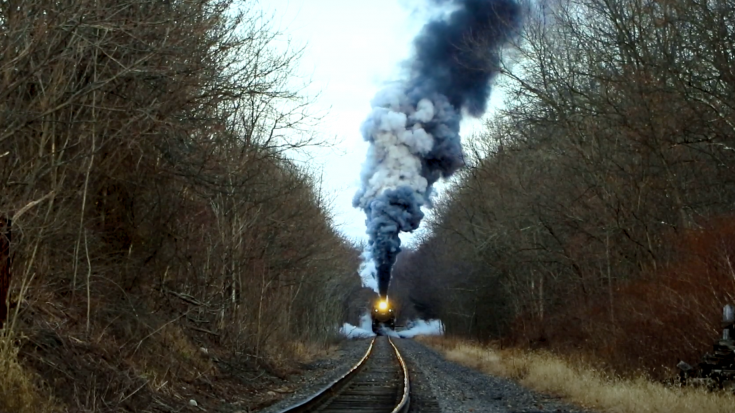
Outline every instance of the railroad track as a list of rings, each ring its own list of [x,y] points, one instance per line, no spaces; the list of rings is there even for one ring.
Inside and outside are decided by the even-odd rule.
[[[395,413],[409,411],[410,389],[408,371],[406,365],[397,348],[388,337],[375,337],[371,343],[364,357],[346,374],[316,394],[306,400],[284,410],[280,413],[324,412]]]

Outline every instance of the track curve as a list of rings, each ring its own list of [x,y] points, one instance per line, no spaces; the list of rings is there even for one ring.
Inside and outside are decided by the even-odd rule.
[[[392,413],[407,412],[410,404],[410,385],[408,372],[406,364],[397,348],[388,337],[381,336],[373,339],[365,355],[351,370],[331,384],[307,399],[280,412],[282,413],[327,412]]]

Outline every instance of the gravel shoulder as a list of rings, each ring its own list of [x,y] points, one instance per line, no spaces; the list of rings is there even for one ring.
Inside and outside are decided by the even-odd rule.
[[[534,392],[508,379],[488,375],[446,360],[436,351],[410,339],[394,339],[394,343],[413,370],[412,378],[418,385],[411,388],[419,400],[429,400],[433,405],[433,399],[437,402],[441,412],[447,413],[462,412],[515,413],[546,413],[550,412],[567,413],[593,413],[590,411],[567,404],[555,397]]]
[[[318,360],[304,367],[302,374],[289,378],[284,386],[291,389],[295,389],[282,399],[272,405],[257,411],[261,413],[275,413],[301,401],[327,386],[347,372],[364,356],[372,338],[345,340],[334,356],[326,359]]]

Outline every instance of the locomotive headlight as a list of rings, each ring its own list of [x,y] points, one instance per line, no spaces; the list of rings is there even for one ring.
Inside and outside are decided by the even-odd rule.
[[[385,301],[381,301],[378,306],[380,310],[386,310],[388,306],[387,302]]]

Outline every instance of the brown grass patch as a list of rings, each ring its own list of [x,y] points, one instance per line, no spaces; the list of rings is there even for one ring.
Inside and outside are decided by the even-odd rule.
[[[288,352],[292,358],[297,360],[302,363],[309,363],[314,361],[314,360],[326,357],[334,352],[339,347],[333,344],[321,345],[314,343],[299,341],[287,343]]]
[[[586,363],[565,359],[545,351],[524,351],[517,349],[499,349],[492,346],[484,346],[452,338],[438,338],[421,338],[420,341],[443,352],[447,359],[484,372],[513,379],[536,391],[560,396],[575,404],[608,412],[625,413],[638,413],[642,412],[659,413],[731,413],[735,404],[735,396],[723,393],[713,393],[700,389],[684,388],[668,386],[641,376],[633,378],[622,378],[597,369]]]
[[[38,377],[20,364],[18,360],[18,349],[10,342],[8,338],[3,336],[0,340],[0,411],[5,412],[23,413],[50,412],[57,411],[52,400],[38,383]]]
[[[290,341],[267,349],[263,355],[263,362],[276,374],[283,378],[293,374],[299,374],[304,366],[315,361],[315,360],[328,358],[335,354],[338,346],[334,344],[320,344],[311,342],[299,341]]]

